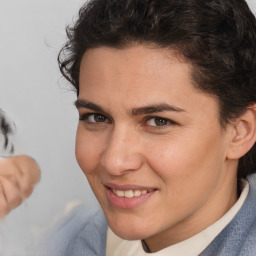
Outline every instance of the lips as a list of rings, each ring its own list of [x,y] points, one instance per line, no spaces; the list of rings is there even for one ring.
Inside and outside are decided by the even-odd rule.
[[[139,206],[147,201],[157,190],[157,189],[139,186],[133,185],[122,185],[122,186],[110,183],[107,184],[104,184],[106,188],[106,193],[109,203],[113,206],[118,208],[127,209],[134,208]]]

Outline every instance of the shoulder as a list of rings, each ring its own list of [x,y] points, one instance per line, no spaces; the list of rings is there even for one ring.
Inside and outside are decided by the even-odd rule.
[[[255,177],[248,178],[250,186],[248,195],[242,207],[234,218],[212,242],[201,255],[204,256],[224,256],[228,255],[237,256],[256,256],[256,186]]]
[[[242,256],[252,256],[256,255],[256,175],[252,175],[248,180],[250,184],[250,196],[249,196],[247,204],[248,204],[244,216],[243,220],[244,219],[246,223],[245,227],[241,226],[241,228],[245,228],[248,227],[247,230],[246,234],[244,238],[244,242],[239,255]]]
[[[80,205],[71,211],[68,215],[63,218],[46,233],[43,240],[40,244],[38,251],[41,251],[38,255],[42,256],[46,255],[63,256],[79,256],[81,255],[96,256],[104,255],[105,247],[107,224],[105,217],[101,209],[98,208],[93,210],[88,208],[88,206],[84,205]]]

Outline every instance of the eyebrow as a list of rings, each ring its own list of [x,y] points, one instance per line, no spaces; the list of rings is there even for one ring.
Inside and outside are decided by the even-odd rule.
[[[135,108],[132,109],[131,112],[132,115],[135,116],[146,114],[150,114],[155,113],[168,111],[177,112],[186,112],[185,110],[168,104],[164,103],[160,104],[155,104],[147,106]],[[75,101],[74,105],[75,105],[77,109],[81,108],[85,108],[90,109],[94,111],[105,113],[107,112],[100,106],[96,104],[86,100],[79,99]]]
[[[103,112],[105,112],[103,108],[100,106],[91,102],[86,100],[79,99],[75,101],[74,104],[78,110],[80,108],[85,108],[90,109],[94,111]]]
[[[141,107],[132,109],[132,115],[136,116],[139,115],[146,114],[150,114],[155,113],[168,111],[179,112],[184,112],[186,111],[180,108],[176,107],[175,107],[165,103],[161,103],[163,104],[148,105],[150,106]]]

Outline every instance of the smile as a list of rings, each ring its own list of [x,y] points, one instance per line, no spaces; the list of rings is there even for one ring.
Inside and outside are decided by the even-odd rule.
[[[149,193],[147,192],[152,192],[153,190],[125,190],[125,191],[123,190],[111,189],[116,196],[120,197],[124,197],[129,198],[138,197],[142,195]]]
[[[125,209],[129,209],[137,207],[145,203],[155,194],[158,190],[156,189],[143,187],[130,185],[125,186],[121,186],[110,184],[112,185],[106,185],[105,183],[106,193],[107,197],[110,204],[114,207]]]

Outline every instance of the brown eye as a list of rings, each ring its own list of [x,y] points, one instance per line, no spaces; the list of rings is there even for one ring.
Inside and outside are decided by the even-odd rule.
[[[80,121],[83,121],[88,124],[99,123],[103,123],[108,122],[109,124],[109,119],[105,116],[101,114],[91,113],[88,113],[81,115],[79,118]]]
[[[155,120],[154,121],[156,126],[163,126],[168,124],[168,120],[163,118],[155,118]]]
[[[91,117],[93,118],[95,122],[105,122],[106,121],[106,117],[102,115],[96,114]]]
[[[165,126],[170,124],[172,122],[169,120],[164,118],[158,117],[151,117],[151,118],[147,120],[147,125],[150,126],[155,127],[153,126],[158,127]]]

